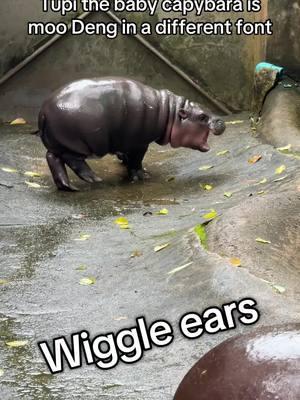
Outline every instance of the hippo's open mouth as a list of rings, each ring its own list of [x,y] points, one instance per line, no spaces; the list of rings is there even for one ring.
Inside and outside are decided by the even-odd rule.
[[[211,149],[210,148],[207,142],[210,131],[208,128],[207,131],[203,134],[201,143],[200,144],[198,147],[198,150],[202,152],[207,152]]]

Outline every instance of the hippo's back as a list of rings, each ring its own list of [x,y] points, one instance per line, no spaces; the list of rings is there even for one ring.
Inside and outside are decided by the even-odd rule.
[[[136,144],[142,142],[149,143],[157,139],[162,133],[168,117],[167,112],[168,101],[166,91],[159,91],[135,81],[122,78],[109,77],[100,79],[86,79],[73,82],[61,88],[52,94],[44,103],[40,113],[40,125],[45,124],[45,143],[47,147],[54,145],[56,149],[60,147],[87,156],[91,154],[103,155],[109,152],[126,151]]]

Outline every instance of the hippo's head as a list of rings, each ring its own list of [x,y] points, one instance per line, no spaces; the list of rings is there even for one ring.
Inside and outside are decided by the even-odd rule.
[[[210,150],[210,148],[207,142],[209,133],[213,133],[215,135],[220,135],[224,133],[226,126],[223,120],[204,111],[199,104],[193,103],[188,103],[188,105],[178,110],[177,122],[172,130],[170,141],[172,147],[185,147],[201,151],[202,152],[206,152]]]

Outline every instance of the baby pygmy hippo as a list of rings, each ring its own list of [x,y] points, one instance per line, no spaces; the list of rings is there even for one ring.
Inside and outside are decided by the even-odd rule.
[[[56,185],[60,190],[72,191],[77,190],[70,183],[66,169],[66,165],[70,168],[82,179],[90,183],[101,181],[90,168],[85,160],[90,156],[102,157],[107,154],[117,154],[127,167],[130,179],[134,181],[144,177],[144,171],[142,167],[142,161],[150,143],[155,142],[161,145],[169,144],[174,148],[185,147],[203,152],[208,152],[209,148],[207,141],[210,132],[216,135],[221,135],[225,129],[225,123],[220,119],[204,112],[199,104],[193,103],[182,96],[178,96],[167,90],[157,90],[136,81],[123,78],[108,77],[99,79],[86,79],[73,82],[63,87],[51,95],[43,104],[39,116],[39,130],[40,136],[47,150],[47,161]]]

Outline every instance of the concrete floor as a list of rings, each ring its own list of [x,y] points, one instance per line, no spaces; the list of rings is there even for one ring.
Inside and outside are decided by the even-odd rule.
[[[51,180],[44,156],[45,151],[37,137],[24,133],[28,128],[0,127],[1,148],[0,161],[0,209],[1,261],[0,279],[5,281],[0,286],[0,391],[2,400],[18,399],[33,400],[71,399],[171,400],[183,376],[204,353],[228,337],[255,328],[238,325],[236,330],[216,335],[204,335],[196,341],[185,340],[176,327],[181,316],[188,311],[200,312],[210,306],[217,306],[246,297],[255,298],[261,313],[260,324],[267,325],[300,320],[299,289],[300,268],[299,203],[300,196],[299,159],[282,154],[270,145],[263,144],[251,135],[247,114],[230,116],[229,121],[244,120],[241,124],[231,124],[223,137],[211,137],[211,150],[207,155],[185,149],[173,150],[153,144],[144,164],[153,177],[143,184],[132,184],[127,181],[122,165],[112,157],[91,161],[92,166],[103,179],[103,183],[91,186],[72,176],[81,193],[58,193]],[[145,316],[149,324],[156,319],[167,319],[175,329],[175,339],[171,346],[149,350],[138,363],[131,365],[120,364],[107,372],[88,366],[54,375],[50,374],[37,346],[38,341],[87,330],[92,336],[134,325],[138,316]],[[205,221],[202,216],[212,208],[218,212],[219,218],[208,225],[209,251],[202,248],[192,228]],[[113,221],[121,214],[128,218],[131,229],[122,231]],[[13,340],[28,340],[28,345],[20,348],[9,348],[5,343]],[[85,276],[96,277],[95,285],[83,286],[78,282]],[[242,268],[233,267],[229,261],[230,256],[242,259]],[[24,176],[24,171],[38,171],[43,177],[29,178]],[[249,164],[248,159],[259,154],[263,158],[255,164]],[[154,252],[154,246],[166,243],[170,245],[160,252]],[[200,183],[213,185],[213,190],[207,192],[199,187]],[[41,188],[28,187],[24,180],[40,183]],[[285,164],[287,170],[276,176],[275,169]],[[168,274],[172,269],[192,263],[177,273]],[[166,216],[155,215],[163,207],[170,211]],[[18,173],[3,172],[2,167],[16,168]],[[91,235],[87,241],[75,241],[82,234]],[[269,240],[271,244],[256,243],[258,237]],[[215,167],[205,171],[198,168],[207,164]],[[141,253],[140,257],[130,258],[135,250]],[[226,155],[216,155],[222,150],[230,150]],[[226,198],[223,192],[233,192],[232,197]],[[86,271],[77,270],[83,263]],[[267,182],[256,185],[266,177]],[[277,286],[285,288],[278,293]]]

